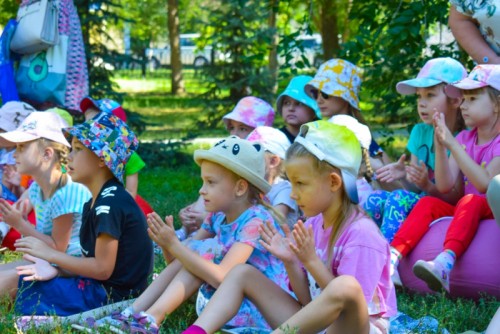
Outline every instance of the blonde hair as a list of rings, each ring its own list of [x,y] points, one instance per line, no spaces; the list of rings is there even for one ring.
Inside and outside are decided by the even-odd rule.
[[[267,210],[268,210],[271,215],[276,222],[280,225],[286,224],[286,218],[272,206],[267,202],[265,200],[265,194],[259,189],[257,187],[241,176],[221,165],[220,166],[224,168],[233,175],[235,181],[240,179],[246,181],[248,185],[248,198],[249,202],[253,205],[259,205],[263,206]]]
[[[61,178],[57,186],[54,188],[49,197],[50,197],[59,189],[63,187],[67,184],[68,180],[68,176],[65,169],[67,165],[68,161],[69,149],[68,147],[60,143],[44,138],[40,138],[36,140],[36,141],[40,150],[44,151],[43,150],[49,147],[53,149],[55,153],[55,157],[57,162],[56,168],[62,172]]]
[[[369,183],[371,183],[374,173],[373,168],[372,168],[369,154],[368,149],[364,148],[361,148],[362,152],[362,156],[364,164],[364,169],[362,174]]]
[[[341,229],[345,228],[345,223],[348,217],[354,212],[361,213],[361,211],[356,204],[352,203],[343,185],[340,190],[341,202],[340,211],[333,223],[333,225],[328,244],[329,252],[329,263],[333,255],[333,247],[335,243],[340,235]],[[287,151],[286,158],[288,160],[298,157],[308,157],[312,159],[314,169],[321,174],[329,174],[334,172],[341,176],[340,170],[336,167],[324,161],[319,160],[318,158],[311,153],[302,145],[300,143],[294,142]]]
[[[286,225],[286,218],[279,212],[270,204],[266,201],[264,199],[265,194],[255,186],[247,181],[249,186],[249,199],[253,205],[260,205],[266,208],[274,219],[280,225]]]

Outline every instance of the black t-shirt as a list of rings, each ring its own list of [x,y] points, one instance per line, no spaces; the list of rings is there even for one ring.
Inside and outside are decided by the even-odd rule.
[[[295,139],[297,137],[295,136],[287,130],[286,126],[284,126],[278,130],[282,131],[284,133],[290,142],[292,145]]]
[[[96,238],[102,233],[106,233],[119,241],[116,263],[114,270],[110,278],[102,283],[108,292],[110,298],[114,301],[136,297],[147,287],[147,279],[153,268],[153,249],[152,242],[147,233],[147,225],[145,216],[132,197],[116,179],[111,179],[104,184],[92,208],[91,200],[84,204],[82,224],[80,231],[80,241],[83,255],[87,257],[95,257]]]

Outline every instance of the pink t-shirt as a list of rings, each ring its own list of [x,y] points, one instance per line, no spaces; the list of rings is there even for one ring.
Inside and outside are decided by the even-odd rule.
[[[472,130],[464,130],[457,135],[456,139],[462,146],[466,152],[473,160],[484,168],[496,157],[500,157],[500,135],[497,135],[494,139],[487,143],[481,145],[477,145],[477,128]],[[464,185],[464,195],[467,194],[485,195],[484,193],[480,193],[468,179],[465,175],[463,175]]]
[[[328,244],[332,228],[323,229],[323,218],[321,214],[306,220],[305,226],[312,226],[315,240],[316,253],[326,266],[331,268],[334,276],[347,275],[355,277],[361,285],[368,307],[369,314],[387,317],[395,316],[397,312],[397,306],[395,289],[390,277],[390,250],[389,245],[374,222],[362,213],[349,216],[347,225],[335,244],[331,264],[328,264],[329,252]],[[321,291],[312,276],[308,272],[309,287],[313,300]]]

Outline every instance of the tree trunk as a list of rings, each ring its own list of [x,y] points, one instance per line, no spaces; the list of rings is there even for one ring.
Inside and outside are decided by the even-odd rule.
[[[320,24],[320,32],[322,37],[323,51],[324,61],[335,57],[339,49],[338,31],[337,22],[337,6],[336,1],[328,0],[319,0]]]
[[[182,73],[182,68],[180,48],[179,28],[178,5],[178,0],[168,0],[167,6],[168,14],[168,28],[171,52],[171,77],[172,95],[178,95],[183,94],[185,91],[184,83]]]
[[[269,6],[270,10],[269,14],[268,23],[269,28],[273,30],[273,34],[270,47],[269,58],[269,71],[271,75],[272,85],[272,92],[275,94],[278,88],[278,68],[279,68],[277,56],[278,38],[278,33],[276,27],[276,20],[277,14],[279,7],[279,0],[270,0]]]

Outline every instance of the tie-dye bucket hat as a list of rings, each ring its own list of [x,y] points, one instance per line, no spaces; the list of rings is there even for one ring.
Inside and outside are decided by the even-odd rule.
[[[470,73],[468,77],[464,78],[460,81],[452,84],[452,86],[462,90],[471,90],[489,86],[496,89],[500,91],[500,65],[477,65]]]
[[[274,121],[275,113],[271,105],[262,99],[252,96],[248,96],[239,100],[235,108],[229,113],[222,118],[227,129],[229,119],[240,122],[250,127],[255,128],[258,126],[272,126]]]
[[[360,144],[354,133],[345,126],[335,124],[322,120],[308,123],[301,126],[299,135],[296,137],[295,141],[303,146],[320,161],[324,161],[341,170],[344,188],[350,199],[355,204],[359,203],[356,183],[362,158],[361,153]]]
[[[196,150],[194,153],[194,160],[199,166],[205,160],[218,164],[238,175],[252,184],[265,194],[270,191],[271,185],[265,180],[265,166],[264,149],[260,143],[253,143],[235,136],[230,136],[220,141],[208,150]]]
[[[286,88],[279,96],[277,100],[277,110],[278,114],[282,115],[282,110],[284,98],[288,96],[305,105],[313,110],[317,118],[321,120],[321,113],[316,101],[308,95],[306,94],[304,89],[307,84],[313,79],[311,76],[301,75],[293,78],[290,82]]]
[[[339,97],[343,99],[356,109],[359,110],[359,92],[361,84],[361,69],[348,61],[341,59],[330,59],[319,67],[318,71],[312,80],[305,86],[305,91],[310,97],[314,98],[313,92],[317,90],[329,95]]]
[[[103,160],[106,165],[119,181],[123,183],[123,177],[125,166],[132,152],[138,148],[138,140],[136,136],[122,120],[115,116],[104,112],[102,112],[95,117],[85,122],[62,130],[69,137],[74,137],[79,140],[82,144]]]
[[[416,88],[423,88],[435,86],[441,83],[450,84],[460,81],[467,76],[467,72],[464,66],[458,61],[449,57],[442,57],[428,60],[419,72],[416,78],[399,82],[396,84],[396,89],[400,94],[407,95],[416,93]]]

